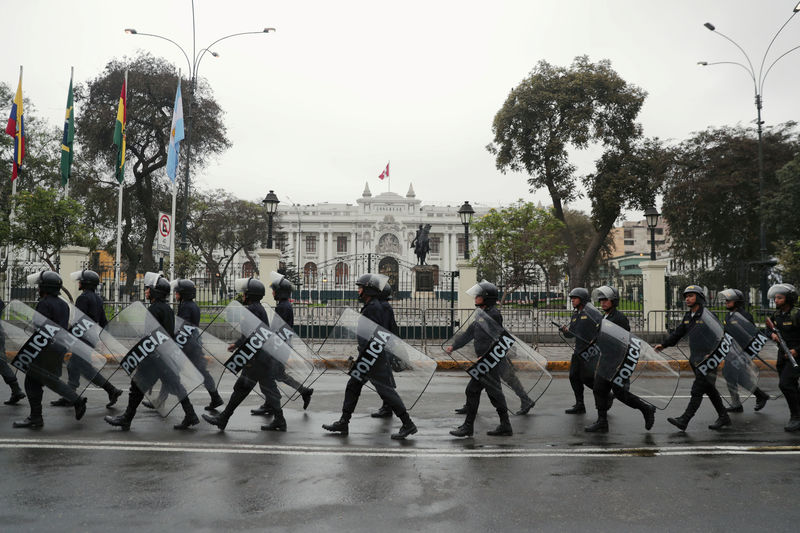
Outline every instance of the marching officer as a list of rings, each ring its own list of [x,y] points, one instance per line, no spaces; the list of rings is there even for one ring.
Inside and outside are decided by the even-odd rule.
[[[78,288],[82,291],[75,301],[75,307],[102,328],[106,326],[108,322],[103,305],[103,299],[95,292],[100,282],[100,276],[94,271],[87,269],[71,273],[70,277],[78,282]],[[89,363],[78,357],[71,357],[67,364],[68,383],[75,391],[79,387],[81,375],[106,391],[108,398],[107,408],[112,407],[124,392],[115,386],[101,374],[97,372]],[[68,406],[72,405],[68,399],[62,397],[50,403],[54,406]]]
[[[667,418],[668,422],[684,431],[687,427],[689,422],[701,405],[704,394],[708,396],[718,415],[717,421],[707,427],[716,430],[731,425],[731,420],[726,410],[721,397],[714,384],[716,370],[705,376],[700,372],[696,365],[704,359],[708,354],[699,352],[690,344],[690,362],[696,378],[692,384],[690,401],[684,413],[676,418]],[[685,314],[679,326],[661,343],[654,347],[655,351],[660,351],[667,347],[676,345],[679,340],[702,322],[701,318],[706,300],[704,290],[696,285],[688,285],[683,292],[686,305],[689,309]]]
[[[257,383],[265,395],[265,400],[267,407],[274,415],[273,421],[267,425],[262,425],[261,429],[267,431],[286,431],[287,426],[281,405],[281,395],[276,382],[277,367],[279,363],[265,353],[260,353],[258,357],[254,357],[250,363],[243,369],[234,385],[233,392],[224,410],[218,415],[202,414],[203,419],[221,430],[225,429],[230,418],[236,409],[246,398]],[[260,280],[251,277],[240,281],[243,304],[247,309],[263,323],[268,326],[269,322],[267,313],[261,302],[266,293],[266,288]],[[236,343],[230,345],[227,351],[234,352],[238,346],[246,341],[244,337]]]
[[[398,432],[391,435],[391,439],[402,440],[418,431],[404,405],[402,400],[392,385],[393,381],[390,364],[384,352],[371,368],[366,377],[358,378],[351,375],[346,386],[341,418],[333,423],[322,425],[324,430],[345,435],[349,434],[349,423],[358,401],[362,389],[367,378],[371,382],[382,399],[391,407],[393,412],[402,421],[402,425]],[[356,283],[359,294],[359,299],[364,302],[360,314],[377,325],[382,326],[385,322],[384,310],[378,299],[382,288],[382,280],[375,274],[367,273],[359,277]],[[367,339],[359,339],[359,357],[367,352]]]
[[[575,404],[564,412],[568,414],[582,414],[586,412],[584,400],[584,385],[591,389],[593,385],[593,378],[594,370],[584,359],[584,355],[596,336],[599,325],[594,318],[589,316],[585,309],[586,305],[590,300],[590,295],[587,289],[582,287],[576,287],[568,294],[574,310],[570,320],[570,325],[561,327],[562,333],[569,338],[574,337],[576,341],[570,364],[569,379],[575,398]]]
[[[797,359],[798,348],[800,348],[800,313],[795,306],[798,300],[798,293],[793,285],[786,283],[771,286],[767,296],[774,299],[776,309],[771,318],[775,326],[783,338],[793,357]],[[777,367],[779,374],[779,387],[785,398],[790,412],[790,419],[784,429],[789,432],[800,431],[800,388],[798,384],[798,374],[788,360],[788,356],[781,351],[778,356]],[[772,339],[778,343],[778,334],[772,333]]]
[[[384,323],[381,325],[394,334],[399,336],[399,328],[396,321],[394,311],[390,302],[392,289],[391,285],[387,282],[379,295],[378,299],[383,311],[384,317]],[[376,418],[388,418],[393,416],[392,409],[385,400],[377,411],[371,413],[371,417]],[[393,354],[389,356],[393,358],[390,364],[390,371],[394,369],[395,362]],[[392,375],[392,385],[395,385],[394,379]]]
[[[70,387],[58,379],[61,375],[64,356],[66,352],[64,347],[51,345],[45,348],[39,355],[35,364],[31,364],[25,378],[24,385],[30,406],[30,415],[23,420],[13,422],[13,428],[37,428],[43,426],[42,407],[43,387],[46,386],[67,399],[74,408],[76,420],[80,420],[86,412],[86,398],[81,397]],[[39,289],[39,300],[35,311],[67,331],[69,324],[69,305],[58,296],[64,283],[58,273],[51,271],[44,271],[28,277],[28,283],[37,285]]]
[[[5,382],[11,389],[11,397],[3,403],[6,405],[15,405],[26,396],[20,387],[14,371],[8,363],[5,350],[5,335],[1,325],[0,328],[0,374]],[[5,303],[0,298],[0,314],[5,307]]]
[[[145,283],[145,298],[151,302],[148,311],[168,334],[173,335],[175,330],[175,317],[172,310],[166,301],[171,289],[169,281],[162,275],[152,272],[147,272],[144,277]],[[173,425],[174,429],[183,430],[200,423],[187,393],[179,383],[179,377],[173,374],[173,370],[160,363],[159,359],[147,358],[141,363],[150,365],[161,364],[160,372],[150,372],[154,382],[159,374],[162,381],[162,388],[173,388],[176,395],[185,397],[180,403],[184,411],[184,418],[179,424]],[[111,425],[128,430],[139,406],[144,398],[144,392],[135,381],[131,379],[128,404],[124,413],[120,415],[103,417],[105,421]],[[146,390],[155,383],[151,383]]]

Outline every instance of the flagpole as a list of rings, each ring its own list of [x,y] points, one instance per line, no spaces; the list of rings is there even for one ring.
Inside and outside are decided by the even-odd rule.
[[[175,222],[176,208],[177,180],[172,182],[172,210],[171,217],[170,240],[170,280],[175,280]],[[170,299],[173,298],[171,294]]]
[[[122,202],[124,178],[123,175],[123,180],[119,182],[118,201],[118,221],[117,233],[115,270],[116,288],[116,293],[113,297],[115,302],[120,296],[121,278],[120,280],[121,257],[121,236],[122,214]],[[125,95],[125,102],[127,102],[127,96],[128,82],[127,84],[128,72],[126,68],[124,77]],[[123,132],[126,125],[123,123]]]
[[[8,292],[8,301],[11,301],[12,277],[13,251],[12,245],[9,243],[7,246],[7,272],[6,272]],[[15,178],[12,182],[11,207],[9,218],[9,230],[12,226],[15,219],[15,204],[14,200],[17,190],[17,182]],[[23,75],[23,66],[20,64],[19,86],[21,87]]]

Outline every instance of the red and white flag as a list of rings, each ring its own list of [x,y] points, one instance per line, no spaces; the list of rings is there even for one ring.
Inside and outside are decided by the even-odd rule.
[[[383,180],[384,179],[389,177],[389,163],[387,163],[385,170],[379,175],[379,179]]]

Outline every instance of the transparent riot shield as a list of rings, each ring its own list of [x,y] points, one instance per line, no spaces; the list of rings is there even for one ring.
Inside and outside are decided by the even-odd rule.
[[[269,305],[264,305],[266,311],[269,319],[269,329],[275,333],[299,355],[305,360],[311,364],[313,369],[312,373],[303,384],[305,387],[309,387],[325,373],[327,366],[324,360],[315,352],[299,337],[291,326]],[[296,400],[300,395],[296,388],[291,396],[290,400]],[[282,376],[276,378],[281,381]]]
[[[106,364],[106,359],[91,346],[75,337],[69,329],[65,329],[25,304],[17,300],[13,300],[7,305],[8,319],[2,326],[6,336],[6,350],[15,353],[10,363],[14,368],[35,376],[46,386],[68,400],[74,401],[83,394],[88,382],[81,386],[80,382],[70,385],[63,367],[73,360],[72,364],[83,368],[90,379],[98,375]]]
[[[202,329],[198,326],[194,326],[181,317],[175,316],[175,331],[174,340],[203,377],[203,384],[207,391],[216,391],[220,380],[225,371],[221,363],[204,349],[204,341],[219,343],[218,339],[211,340],[210,336],[205,339],[201,338]]]
[[[563,340],[574,350],[579,350],[578,354],[582,361],[580,368],[580,377],[583,383],[590,385],[594,377],[599,360],[600,352],[595,343],[603,317],[603,313],[590,303],[586,303],[581,311],[572,315],[566,332],[560,331]],[[574,347],[569,339],[575,339]]]
[[[697,373],[704,376],[715,385],[720,394],[730,402],[732,389],[740,391],[739,396],[743,402],[756,389],[758,380],[758,372],[752,361],[745,353],[731,334],[726,332],[717,317],[705,307],[702,314],[696,321],[689,331],[690,363]],[[727,366],[731,367],[723,373],[723,378],[717,378],[718,370]]]
[[[275,380],[286,401],[296,392],[297,387],[307,384],[315,371],[313,363],[307,360],[289,345],[265,323],[239,302],[233,300],[217,315],[201,336],[204,348],[220,361],[227,370],[238,375],[244,370],[256,380],[264,373]],[[220,351],[224,345],[225,352]]]
[[[626,390],[659,409],[666,409],[676,392],[680,377],[678,365],[673,361],[658,353],[647,343],[611,321],[603,319],[595,344],[599,350],[599,355],[595,379],[602,379]]]
[[[320,352],[337,359],[353,359],[348,372],[349,376],[363,382],[373,391],[378,387],[387,387],[394,388],[403,400],[406,408],[410,410],[415,406],[424,392],[433,376],[437,366],[435,360],[418,350],[384,328],[350,308],[346,308],[341,314],[320,348]]]
[[[753,362],[758,374],[758,388],[774,398],[781,395],[779,387],[779,374],[775,366],[775,362],[765,360],[760,354],[765,345],[771,341],[764,332],[738,312],[734,312],[727,317],[724,326],[725,332],[731,335],[745,353]],[[722,369],[732,396],[738,393],[739,376],[734,366],[726,366]]]
[[[548,388],[552,380],[552,376],[546,369],[547,361],[542,355],[509,332],[482,309],[477,308],[464,323],[451,339],[447,340],[441,347],[458,363],[468,362],[466,371],[469,376],[480,381],[488,388],[499,390],[504,386],[518,398],[523,406],[539,399]],[[516,411],[509,406],[509,411]]]
[[[144,394],[161,416],[165,417],[184,399],[203,382],[203,377],[172,338],[172,332],[167,332],[149,312],[141,302],[134,302],[110,320],[100,335],[100,339],[120,366]]]

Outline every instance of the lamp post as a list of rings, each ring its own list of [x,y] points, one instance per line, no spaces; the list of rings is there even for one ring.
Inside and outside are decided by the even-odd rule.
[[[187,62],[188,70],[191,82],[191,88],[188,100],[187,111],[184,116],[184,128],[185,134],[183,142],[185,149],[184,172],[184,181],[182,195],[182,200],[184,212],[181,224],[181,238],[180,245],[182,249],[186,249],[188,242],[186,237],[187,221],[189,214],[188,200],[190,179],[191,153],[191,139],[194,104],[199,65],[206,53],[210,53],[213,57],[219,57],[219,53],[209,50],[215,45],[223,40],[242,35],[263,34],[274,32],[275,28],[265,28],[259,31],[240,32],[220,37],[207,46],[197,51],[196,46],[196,34],[194,1],[192,0],[192,54],[191,58],[185,49],[172,39],[160,35],[140,32],[133,28],[126,28],[125,33],[132,35],[155,37],[169,42],[176,46],[182,53]]]
[[[268,217],[268,229],[267,248],[272,250],[273,244],[273,218],[277,210],[278,205],[280,202],[273,190],[270,190],[262,202],[266,209]]]
[[[469,225],[470,225],[474,214],[474,210],[467,200],[459,209],[458,212],[461,222],[464,226],[465,235],[464,240],[464,260],[470,260],[469,247]]]
[[[656,260],[655,237],[655,230],[659,220],[660,214],[654,206],[649,206],[644,213],[647,225],[650,231],[651,249],[650,258],[651,262]]]
[[[752,80],[754,87],[754,95],[757,112],[757,120],[758,154],[757,158],[758,166],[759,194],[759,233],[760,255],[758,264],[760,265],[760,288],[762,299],[762,307],[766,308],[768,304],[767,293],[767,267],[773,263],[767,258],[766,235],[764,216],[764,181],[763,144],[762,140],[763,124],[761,116],[763,88],[766,77],[777,62],[790,53],[798,49],[800,45],[793,47],[780,55],[765,68],[767,56],[777,37],[800,10],[800,1],[793,9],[792,13],[775,34],[769,44],[763,56],[757,73],[748,55],[741,46],[728,36],[716,30],[713,24],[707,22],[703,25],[710,31],[719,35],[733,44],[745,57],[747,65],[739,62],[731,61],[710,62],[704,61],[697,62],[701,66],[710,66],[724,64],[736,65],[744,69]]]

